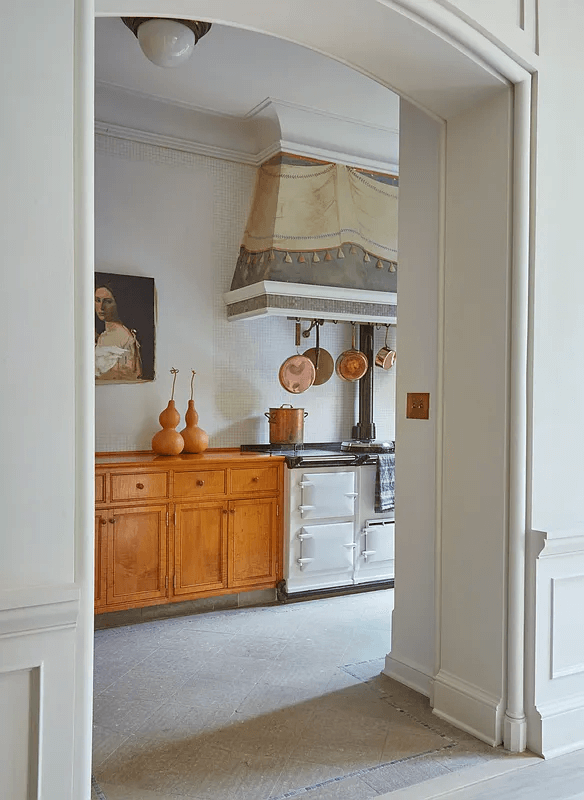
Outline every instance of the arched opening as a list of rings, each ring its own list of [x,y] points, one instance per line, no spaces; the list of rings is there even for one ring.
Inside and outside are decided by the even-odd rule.
[[[189,2],[164,8],[165,15],[220,20],[293,40],[344,60],[403,95],[400,230],[400,261],[405,280],[400,286],[399,310],[402,341],[410,341],[411,352],[403,360],[413,368],[399,375],[398,410],[408,391],[429,391],[434,397],[432,424],[423,428],[401,415],[396,436],[404,467],[397,486],[406,501],[398,524],[397,545],[402,574],[397,579],[393,645],[387,672],[432,697],[436,712],[493,744],[501,742],[507,700],[505,685],[517,686],[507,671],[508,478],[518,453],[510,449],[509,429],[521,421],[507,399],[517,395],[512,360],[511,329],[521,323],[522,294],[514,306],[510,288],[517,275],[518,259],[525,258],[527,229],[511,246],[510,230],[516,228],[526,193],[510,173],[514,152],[513,125],[529,124],[513,107],[509,83],[477,57],[405,10],[378,6],[347,10],[334,23],[312,10],[300,21],[272,16],[260,3],[250,4],[245,10],[208,8],[206,3]],[[132,3],[98,4],[99,14],[133,14]],[[358,30],[364,23],[369,31],[368,47],[360,47]],[[477,626],[481,608],[490,607],[490,618]],[[523,725],[515,694],[514,721]],[[139,13],[161,13],[154,2],[147,11],[141,5]],[[510,518],[517,517],[512,496]],[[426,160],[418,158],[422,141]]]

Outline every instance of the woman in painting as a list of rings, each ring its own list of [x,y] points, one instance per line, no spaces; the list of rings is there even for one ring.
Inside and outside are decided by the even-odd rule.
[[[95,287],[95,312],[98,319],[104,323],[105,329],[98,336],[96,332],[95,363],[95,374],[97,382],[129,382],[141,380],[142,375],[142,368],[139,343],[136,337],[136,331],[127,327],[120,321],[113,286],[103,283]]]

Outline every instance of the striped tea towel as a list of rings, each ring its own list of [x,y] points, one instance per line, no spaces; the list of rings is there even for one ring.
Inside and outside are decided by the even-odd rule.
[[[395,453],[378,454],[375,488],[375,512],[378,513],[386,512],[394,509],[395,503]]]

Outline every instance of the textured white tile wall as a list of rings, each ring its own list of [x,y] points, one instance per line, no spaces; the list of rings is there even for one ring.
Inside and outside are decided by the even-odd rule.
[[[157,417],[169,399],[171,381],[168,371],[173,365],[180,369],[175,399],[182,415],[189,395],[190,368],[197,370],[195,399],[201,425],[209,434],[211,447],[230,447],[268,440],[268,423],[263,412],[286,403],[306,408],[305,441],[328,441],[350,437],[356,410],[356,385],[344,383],[335,374],[328,382],[301,395],[288,394],[278,383],[278,369],[283,360],[294,352],[294,322],[275,318],[227,322],[222,293],[229,290],[253,189],[255,174],[254,167],[100,135],[96,136],[96,270],[155,277],[158,296],[156,381],[144,385],[96,386],[96,449],[109,451],[149,449],[152,436],[158,428]],[[395,392],[395,368],[387,373],[376,368],[374,407],[378,438],[394,438]],[[321,332],[321,344],[335,357],[350,344],[350,326],[327,324]],[[385,330],[376,331],[376,347],[382,347]],[[301,351],[315,345],[313,337],[302,340]],[[395,329],[390,330],[389,342],[395,344]]]

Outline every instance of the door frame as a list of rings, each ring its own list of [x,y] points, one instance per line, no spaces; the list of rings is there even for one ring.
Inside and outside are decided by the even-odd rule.
[[[384,4],[392,13],[408,17],[481,65],[488,72],[501,74],[513,86],[514,104],[512,231],[509,244],[512,281],[510,316],[507,322],[510,340],[509,461],[509,514],[507,568],[508,617],[507,622],[507,689],[505,723],[505,746],[512,750],[525,749],[524,675],[525,561],[524,548],[531,489],[525,481],[530,468],[527,434],[531,393],[528,381],[528,356],[530,344],[531,231],[533,226],[532,143],[536,132],[532,100],[535,68],[525,68],[525,59],[487,39],[459,15],[437,3],[431,5],[423,0],[388,0]],[[76,454],[78,463],[76,549],[77,579],[85,596],[86,617],[79,622],[84,666],[90,676],[92,663],[92,602],[87,602],[93,591],[93,476],[94,434],[93,321],[90,312],[93,291],[94,213],[93,203],[94,55],[94,16],[151,14],[155,9],[160,16],[162,0],[96,0],[76,0],[75,39],[75,158],[76,314]],[[164,16],[191,17],[244,27],[239,18],[242,8],[250,13],[249,26],[271,35],[282,36],[282,18],[266,16],[259,25],[258,8],[264,0],[246,0],[245,5],[227,0],[164,0]],[[77,697],[77,723],[88,733],[76,737],[76,764],[89,776],[91,759],[91,681],[83,682]],[[440,658],[440,529],[438,525],[436,543],[436,655]],[[359,7],[362,17],[373,16],[377,0],[363,0]],[[433,112],[394,85],[390,88],[427,112]],[[437,462],[441,461],[441,440],[438,434]],[[381,77],[368,71],[369,76],[387,86]],[[297,0],[300,14],[305,10],[302,0]],[[437,485],[438,506],[441,487]]]

